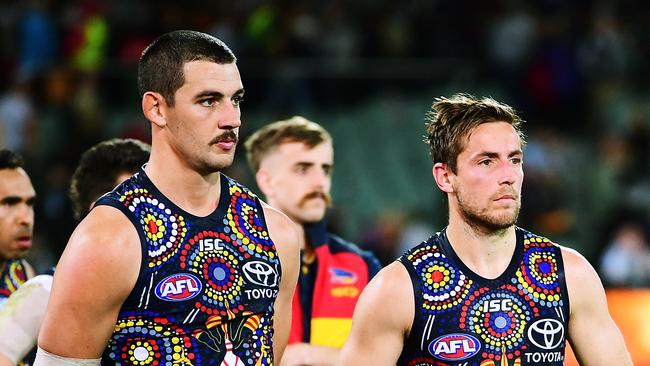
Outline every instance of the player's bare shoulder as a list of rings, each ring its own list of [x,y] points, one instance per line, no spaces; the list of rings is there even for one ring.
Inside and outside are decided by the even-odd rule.
[[[269,232],[269,234],[281,256],[283,252],[294,253],[298,253],[302,245],[302,240],[304,240],[300,227],[283,213],[260,200]]]
[[[72,235],[57,267],[57,275],[68,272],[97,273],[105,272],[107,276],[117,281],[110,281],[124,283],[126,289],[137,280],[142,255],[139,238],[136,230],[127,217],[117,209],[109,206],[98,206],[93,209],[76,228]]]
[[[579,284],[581,281],[588,280],[594,277],[598,278],[596,273],[593,267],[584,256],[575,250],[564,246],[560,246],[564,265],[565,275],[567,279],[567,285],[571,286],[571,282],[574,282],[573,285]]]

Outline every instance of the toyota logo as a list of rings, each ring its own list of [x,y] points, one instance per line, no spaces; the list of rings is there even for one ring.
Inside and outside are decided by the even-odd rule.
[[[564,325],[560,322],[554,319],[541,319],[531,324],[528,330],[528,339],[536,346],[548,350],[558,347],[564,340]]]
[[[258,261],[252,261],[243,265],[242,269],[246,278],[251,282],[258,285],[268,287],[273,287],[277,285],[278,275],[276,271],[268,264],[264,262]]]

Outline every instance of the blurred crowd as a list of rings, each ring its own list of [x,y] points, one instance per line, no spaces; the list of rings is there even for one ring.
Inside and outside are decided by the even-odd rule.
[[[68,198],[69,179],[83,150],[110,137],[132,137],[149,142],[149,126],[141,113],[135,80],[137,60],[144,46],[161,34],[172,29],[192,29],[208,32],[224,40],[236,52],[247,92],[243,112],[243,137],[264,123],[295,114],[320,115],[318,122],[328,128],[328,115],[361,115],[360,108],[383,108],[392,100],[431,102],[438,95],[462,91],[498,97],[516,107],[526,121],[527,140],[523,205],[519,224],[582,252],[600,271],[605,283],[614,286],[650,286],[650,75],[645,70],[650,60],[650,4],[639,1],[526,1],[504,0],[487,2],[449,1],[272,1],[244,0],[235,2],[87,0],[67,1],[27,0],[19,2],[0,0],[0,145],[23,153],[38,194],[36,234],[32,263],[46,267],[56,262],[74,225]],[[411,207],[386,200],[380,189],[368,197],[381,203],[366,217],[355,217],[355,230],[344,224],[352,213],[337,209],[337,192],[346,191],[335,181],[331,225],[376,253],[385,263],[440,228],[443,200],[432,188],[424,194],[427,207]],[[359,125],[393,126],[387,133],[397,135],[413,128],[423,135],[425,105],[420,120],[381,124],[371,120]],[[230,174],[254,187],[242,166],[244,155],[240,153]],[[339,129],[339,136],[364,133],[352,125]],[[378,146],[357,146],[356,151],[371,151]],[[433,179],[419,185],[433,188]]]

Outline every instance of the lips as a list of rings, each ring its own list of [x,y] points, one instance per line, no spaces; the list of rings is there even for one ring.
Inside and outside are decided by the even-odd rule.
[[[216,137],[211,143],[218,146],[221,150],[228,151],[232,149],[237,145],[238,137],[236,133],[232,131],[227,131],[221,135]]]
[[[30,236],[21,236],[16,239],[17,244],[20,249],[27,249],[31,248],[32,244],[32,237]]]
[[[236,144],[234,141],[230,140],[223,140],[225,141],[220,141],[215,144],[220,148],[220,149],[228,151],[234,148]]]

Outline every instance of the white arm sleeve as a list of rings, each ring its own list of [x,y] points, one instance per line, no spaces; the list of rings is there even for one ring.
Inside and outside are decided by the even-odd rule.
[[[36,344],[39,330],[47,307],[52,281],[52,275],[40,275],[31,279],[18,288],[8,299],[0,310],[0,352],[15,364],[22,360]]]
[[[96,366],[100,365],[101,359],[83,359],[62,357],[48,352],[44,350],[39,347],[37,351],[36,357],[34,362],[34,366]]]

